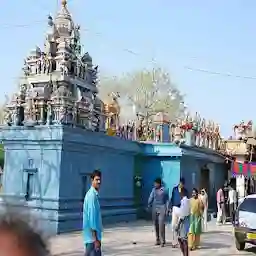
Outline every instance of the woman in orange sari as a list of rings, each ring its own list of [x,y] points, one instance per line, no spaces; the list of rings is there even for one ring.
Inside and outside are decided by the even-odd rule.
[[[198,248],[200,244],[200,236],[202,232],[202,227],[201,223],[203,214],[204,207],[202,202],[198,195],[198,190],[195,188],[194,188],[192,193],[192,197],[190,200],[190,207],[191,211],[190,220],[190,226],[188,238],[188,245],[190,250],[194,250]]]

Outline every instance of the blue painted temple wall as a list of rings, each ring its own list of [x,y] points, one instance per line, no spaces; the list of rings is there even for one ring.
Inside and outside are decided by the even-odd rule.
[[[176,185],[174,184],[178,184],[180,177],[180,161],[181,151],[179,147],[174,144],[168,143],[155,143],[153,144],[143,143],[143,155],[144,155],[142,167],[142,178],[143,182],[142,195],[142,204],[145,208],[147,205],[148,198],[153,186],[154,180],[159,177],[162,178],[164,185],[171,195],[172,188]]]
[[[135,155],[139,153],[140,148],[138,143],[130,141],[125,142],[119,138],[107,136],[103,134],[88,132],[80,129],[75,132],[73,128],[63,128],[63,149],[61,165],[61,171],[60,194],[59,192],[60,204],[59,218],[60,224],[59,228],[62,232],[65,231],[81,229],[82,221],[82,207],[85,194],[90,185],[90,175],[93,170],[98,169],[102,170],[102,185],[100,193],[100,201],[102,209],[103,221],[105,222],[131,220],[136,219],[136,210],[134,206],[134,175]]]
[[[198,148],[186,146],[182,146],[181,169],[181,176],[185,178],[186,182],[186,186],[191,194],[193,187],[200,189],[205,188],[207,191],[209,199],[209,209],[216,210],[216,194],[219,187],[224,185],[226,175],[227,171],[224,161],[223,157],[216,152],[211,150]]]
[[[6,163],[4,169],[3,192],[3,196],[18,207],[23,207],[24,204],[30,206],[40,219],[46,219],[50,221],[48,229],[52,233],[57,233],[82,229],[82,208],[84,195],[90,185],[90,173],[95,169],[100,169],[102,172],[101,204],[102,208],[103,220],[109,222],[114,221],[131,220],[136,219],[136,210],[134,206],[134,167],[135,155],[140,152],[140,147],[137,142],[125,141],[115,137],[110,137],[103,134],[90,132],[73,128],[52,126],[51,128],[47,127],[38,127],[37,129],[21,127],[13,127],[1,130],[1,135],[5,148],[5,153]],[[29,174],[33,174],[29,181],[30,186],[29,189],[30,197],[28,201],[25,200]],[[43,221],[41,225],[46,225]]]
[[[213,196],[216,190],[224,181],[225,168],[222,157],[209,150],[194,148],[187,146],[180,147],[171,143],[138,143],[87,131],[76,128],[58,126],[42,127],[35,128],[15,127],[3,128],[0,134],[5,147],[5,160],[3,183],[3,196],[8,200],[13,200],[12,204],[22,208],[26,204],[38,215],[44,228],[53,233],[57,233],[80,230],[82,226],[82,209],[84,196],[90,185],[90,173],[95,169],[100,169],[103,175],[100,196],[103,218],[103,222],[130,221],[137,217],[137,208],[144,208],[147,204],[148,197],[156,177],[161,177],[170,194],[173,187],[178,183],[181,176],[185,176],[187,189],[191,190],[194,186],[200,187],[201,168],[206,166],[209,170],[210,188],[210,195]],[[141,176],[142,180],[142,188],[135,186],[134,175]],[[29,200],[25,200],[26,193],[29,193]],[[211,199],[212,204],[215,202]]]

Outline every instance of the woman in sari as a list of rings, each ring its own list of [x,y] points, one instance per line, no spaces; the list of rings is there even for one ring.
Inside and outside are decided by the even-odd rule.
[[[202,201],[204,209],[203,211],[202,226],[202,232],[206,232],[207,231],[207,227],[208,213],[208,196],[205,189],[202,189],[200,194],[200,198]]]
[[[188,245],[190,250],[194,250],[198,248],[200,243],[200,236],[202,232],[202,226],[201,222],[203,213],[203,204],[201,200],[198,195],[198,190],[195,188],[194,188],[192,193],[192,197],[190,200],[190,208],[191,212],[190,217],[190,225],[188,239]]]

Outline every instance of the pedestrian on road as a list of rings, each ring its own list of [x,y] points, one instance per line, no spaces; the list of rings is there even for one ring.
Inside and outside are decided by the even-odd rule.
[[[223,224],[225,224],[226,220],[226,214],[225,205],[225,201],[224,194],[222,186],[217,192],[216,198],[217,204],[217,210],[218,208],[217,217],[217,223],[218,225],[222,223]]]
[[[235,213],[237,202],[237,195],[235,190],[231,185],[228,195],[229,211],[232,224],[233,222],[234,224]]]
[[[188,235],[190,224],[190,201],[185,194],[185,191],[183,187],[180,192],[181,200],[180,212],[180,216],[178,222],[178,224],[176,228],[178,239],[181,251],[184,256],[188,256],[189,251],[188,246]]]
[[[148,208],[152,209],[152,217],[155,229],[156,241],[156,245],[161,245],[163,248],[166,242],[165,235],[165,222],[166,216],[168,212],[168,194],[164,187],[162,185],[161,177],[154,180],[154,187],[151,192],[148,201]]]
[[[184,189],[184,193],[188,198],[188,193],[186,188],[185,187],[185,179],[183,178],[181,178],[179,184],[173,188],[172,193],[171,199],[169,205],[171,207],[172,221],[172,247],[174,248],[178,247],[178,243],[177,234],[175,230],[177,226],[179,217],[179,213],[181,202],[181,198],[180,193],[181,189]]]
[[[202,201],[204,208],[202,223],[202,232],[206,232],[207,230],[208,213],[208,196],[205,189],[202,189],[200,194],[200,198]]]
[[[188,245],[190,250],[194,250],[199,248],[200,244],[200,238],[202,231],[202,224],[201,224],[203,212],[203,204],[200,198],[199,199],[198,191],[195,187],[192,192],[192,197],[190,200],[190,211],[191,209],[190,216],[190,226],[188,238]]]
[[[98,195],[101,182],[101,171],[95,170],[91,176],[91,187],[88,191],[85,196],[83,210],[83,231],[85,250],[85,256],[101,256],[101,251],[102,229],[102,221],[99,200]]]

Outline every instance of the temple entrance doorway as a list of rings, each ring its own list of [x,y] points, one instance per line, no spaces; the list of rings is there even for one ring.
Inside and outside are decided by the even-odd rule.
[[[206,165],[202,167],[200,171],[200,189],[205,189],[207,194],[208,194],[208,198],[209,197],[210,189],[210,171],[207,167]]]

